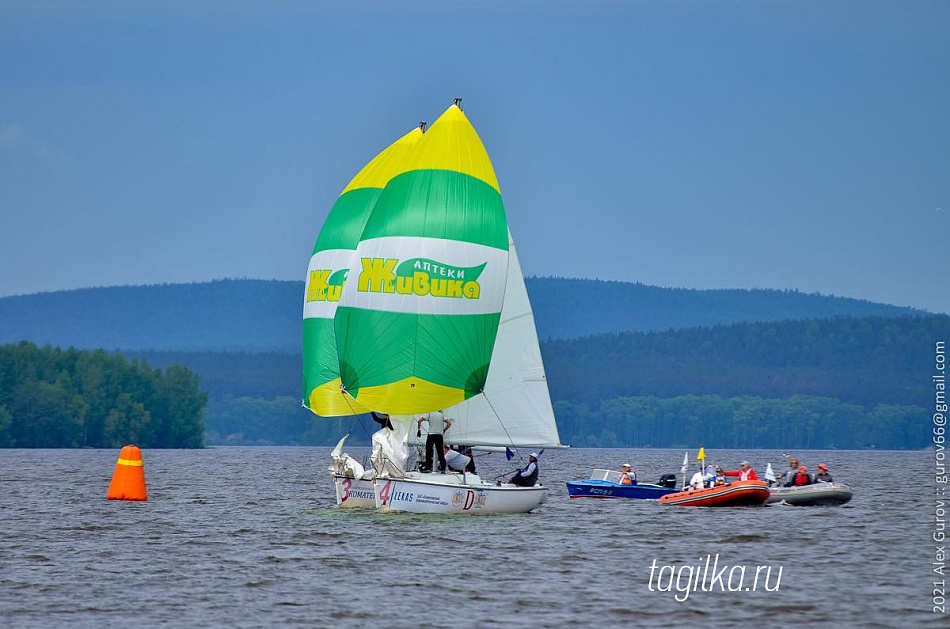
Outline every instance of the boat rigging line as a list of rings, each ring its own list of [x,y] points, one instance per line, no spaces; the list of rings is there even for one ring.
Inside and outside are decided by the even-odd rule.
[[[491,402],[484,389],[481,392],[485,399],[505,433],[511,446],[518,455],[519,459],[523,464],[524,458],[521,454],[519,449],[515,445],[506,427]]]
[[[342,396],[350,410],[352,418],[348,432],[352,432],[354,424],[358,424],[372,444],[372,436],[363,424],[359,419],[360,413],[357,413],[349,401],[348,397],[349,397],[342,383],[340,386]]]

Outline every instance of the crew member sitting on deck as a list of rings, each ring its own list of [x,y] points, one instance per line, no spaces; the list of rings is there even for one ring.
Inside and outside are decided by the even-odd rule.
[[[537,464],[537,454],[531,453],[529,456],[529,462],[527,466],[513,475],[509,481],[510,484],[525,487],[529,487],[534,486],[537,482],[539,471]]]
[[[790,481],[792,477],[797,471],[800,464],[798,458],[792,457],[789,462],[789,468],[777,479],[780,484],[784,486]]]
[[[817,467],[818,471],[814,478],[814,482],[824,482],[831,483],[833,482],[833,478],[828,471],[827,467],[824,463],[820,463]]]
[[[622,469],[618,474],[618,478],[617,482],[622,485],[629,485],[636,484],[636,471],[628,464],[623,464]]]
[[[465,469],[466,473],[476,474],[475,459],[473,448],[469,446],[458,446],[458,450],[465,456],[469,457],[469,461]]]
[[[725,486],[727,483],[723,469],[717,466],[715,478],[713,484],[714,487]]]
[[[698,471],[691,477],[689,485],[690,489],[705,489],[709,484],[711,476],[701,470]]]
[[[736,471],[727,471],[723,472],[725,476],[737,476],[739,481],[758,480],[756,473],[751,467],[748,461],[743,461],[741,464],[740,469]]]
[[[806,466],[802,466],[799,467],[797,472],[792,475],[790,479],[785,485],[786,487],[810,485],[814,483],[812,476],[808,474]]]

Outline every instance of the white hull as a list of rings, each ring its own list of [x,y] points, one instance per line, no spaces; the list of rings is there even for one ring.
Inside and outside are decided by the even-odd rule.
[[[376,508],[376,502],[375,489],[372,480],[364,479],[357,480],[349,477],[342,476],[335,474],[331,474],[335,486],[337,505],[342,508]]]
[[[541,504],[547,490],[545,486],[519,487],[511,485],[494,485],[482,482],[476,475],[448,474],[413,474],[409,477],[400,479],[389,479],[379,478],[374,481],[376,501],[375,505],[380,513],[398,512],[444,514],[500,514],[529,512]]]

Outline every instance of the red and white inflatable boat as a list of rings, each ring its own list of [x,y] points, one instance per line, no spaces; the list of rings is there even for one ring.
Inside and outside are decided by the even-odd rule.
[[[769,500],[770,491],[765,481],[749,480],[706,489],[692,489],[663,496],[659,499],[660,504],[672,505],[717,507],[722,506],[752,506],[763,505]]]

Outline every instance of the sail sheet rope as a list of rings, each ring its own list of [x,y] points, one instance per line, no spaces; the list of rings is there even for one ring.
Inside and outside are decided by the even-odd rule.
[[[520,461],[523,463],[524,459],[520,452],[516,446],[499,414],[498,414],[491,401],[483,389],[481,393],[485,399],[495,416],[505,433],[511,446],[518,455]]]
[[[367,430],[362,421],[359,421],[360,414],[356,412],[349,400],[346,392],[341,390],[341,395],[351,412],[351,416],[352,418],[348,432],[352,432],[354,424],[358,424],[366,435],[372,442],[372,435]]]

